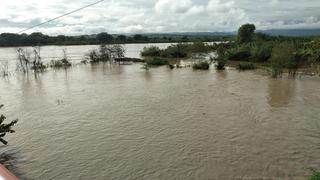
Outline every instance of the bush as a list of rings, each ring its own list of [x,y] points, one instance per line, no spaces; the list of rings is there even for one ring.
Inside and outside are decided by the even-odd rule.
[[[146,61],[147,65],[152,66],[159,66],[168,65],[169,63],[167,60],[159,58],[151,58],[153,59],[149,59]]]
[[[257,62],[266,62],[271,58],[272,52],[272,47],[265,44],[263,44],[259,45],[261,44],[257,45],[251,48],[251,57],[252,61]]]
[[[215,58],[216,63],[215,66],[217,70],[225,70],[225,67],[228,61],[228,55],[227,55],[228,53],[226,48],[224,47],[219,47],[217,50],[217,55],[218,55],[216,59]]]
[[[249,62],[242,62],[237,65],[237,69],[242,70],[252,70],[256,68],[254,64]]]
[[[114,61],[115,59],[122,58],[124,57],[125,51],[124,47],[120,45],[100,45],[100,46],[99,50],[92,50],[86,55],[86,59],[90,61],[89,62],[93,63],[102,62]]]
[[[196,42],[191,44],[181,43],[173,45],[170,46],[163,50],[155,46],[147,47],[146,47],[140,52],[141,56],[148,57],[148,56],[153,57],[175,58],[182,58],[191,57],[189,56],[193,53],[208,53],[210,50],[210,46],[209,46],[202,42]]]
[[[61,60],[52,60],[50,63],[50,67],[53,68],[66,68],[72,66],[72,65],[67,59],[63,59]]]
[[[195,42],[191,44],[188,44],[187,50],[189,51],[187,52],[196,53],[208,53],[209,51],[209,45],[208,47],[205,43],[201,42]]]
[[[161,55],[161,51],[159,47],[153,46],[149,47],[144,47],[140,54],[145,57],[146,56],[159,57]]]
[[[227,50],[228,58],[229,60],[242,61],[248,61],[250,59],[251,55],[251,48],[249,44],[243,44],[245,45],[241,45],[237,47],[233,48],[228,51]]]
[[[281,43],[273,48],[272,55],[271,59],[270,60],[271,73],[272,77],[276,78],[282,74],[284,69],[286,68],[290,70],[293,70],[297,68],[296,63],[295,53],[296,51],[295,46],[291,43]]]
[[[187,49],[188,45],[186,44],[175,44],[177,45],[172,45],[170,46],[166,49],[162,51],[161,52],[160,56],[162,57],[169,58],[186,58],[188,55],[188,51]]]
[[[202,62],[200,62],[193,64],[192,68],[195,70],[208,70],[210,68],[210,64],[208,62],[204,61]]]

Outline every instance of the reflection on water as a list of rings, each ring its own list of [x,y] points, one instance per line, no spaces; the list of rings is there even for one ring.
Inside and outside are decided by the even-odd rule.
[[[285,79],[274,80],[253,72],[239,72],[235,70],[220,72],[213,69],[209,71],[194,71],[190,68],[185,68],[170,70],[165,67],[153,68],[149,71],[142,70],[140,64],[129,66],[117,66],[101,64],[77,66],[66,70],[48,71],[38,76],[12,77],[8,80],[0,80],[0,102],[6,105],[4,110],[7,117],[17,117],[21,120],[15,128],[18,133],[7,136],[10,148],[18,150],[17,155],[6,159],[22,159],[23,161],[12,160],[12,165],[31,179],[241,179],[286,179],[295,180],[306,179],[309,172],[305,167],[320,169],[319,136],[320,129],[319,122],[320,83],[318,79],[289,80]]]
[[[295,94],[295,90],[296,86],[295,85],[296,81],[291,79],[270,79],[268,85],[268,90],[269,94],[268,95],[269,99],[268,103],[269,101],[270,106],[277,108],[284,107],[288,107],[291,99],[294,98]]]

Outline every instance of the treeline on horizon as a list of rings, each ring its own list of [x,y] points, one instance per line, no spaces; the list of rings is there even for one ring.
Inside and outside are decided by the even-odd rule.
[[[46,35],[40,32],[35,32],[30,34],[24,34],[4,33],[0,34],[0,47],[25,46],[30,46],[53,45],[86,45],[109,44],[113,44],[136,43],[158,43],[181,42],[186,42],[201,41],[205,42],[218,41],[229,41],[235,38],[233,35],[226,35],[222,36],[214,35],[195,35],[173,34],[146,34],[124,35],[115,35],[109,34],[105,32],[97,34],[92,35],[70,36],[60,35],[56,36],[52,36]]]
[[[92,35],[70,36],[60,35],[56,36],[52,36],[46,35],[40,32],[36,32],[29,34],[24,34],[4,33],[0,34],[0,47],[27,46],[57,45],[87,45],[110,44],[140,43],[160,43],[183,42],[202,42],[225,41],[236,41],[236,35],[224,35],[196,34],[185,34],[181,33],[163,34],[146,34],[124,35],[115,35],[109,34],[105,32],[97,34]],[[298,37],[276,36],[268,36],[268,38],[282,40],[309,40],[315,37]]]

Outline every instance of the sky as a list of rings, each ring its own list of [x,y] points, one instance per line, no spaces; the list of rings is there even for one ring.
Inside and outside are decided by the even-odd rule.
[[[107,32],[116,34],[121,33],[158,33],[181,32],[226,32],[235,31],[241,25],[247,23],[253,23],[261,30],[269,29],[320,28],[320,0],[107,0],[96,5],[42,26],[28,31],[25,33],[31,33],[36,31],[51,35],[59,35],[57,34],[72,35],[93,34],[101,32]],[[94,2],[98,0],[2,0],[0,8],[0,33],[7,32],[15,33],[27,28]]]

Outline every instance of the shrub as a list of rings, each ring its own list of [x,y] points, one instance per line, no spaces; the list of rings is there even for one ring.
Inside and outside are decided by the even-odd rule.
[[[189,51],[187,52],[196,53],[208,53],[209,51],[209,45],[208,47],[205,43],[201,42],[195,42],[191,44],[188,44],[187,50]]]
[[[276,78],[282,74],[284,69],[286,68],[294,70],[295,67],[296,69],[295,52],[296,50],[293,44],[291,43],[281,43],[273,48],[272,55],[271,59],[270,60],[271,73],[272,77]]]
[[[66,68],[72,66],[72,65],[67,59],[63,59],[61,60],[52,60],[50,63],[50,67],[55,68]]]
[[[38,72],[42,72],[42,71],[46,70],[47,66],[45,65],[44,64],[42,61],[33,61],[32,66],[31,64],[31,69]]]
[[[167,60],[159,58],[151,58],[153,59],[149,59],[145,62],[150,66],[159,66],[168,65],[169,63]]]
[[[188,51],[187,49],[188,45],[184,44],[175,44],[177,45],[172,45],[170,46],[166,49],[162,51],[161,52],[160,56],[162,57],[169,58],[186,58],[188,55]]]
[[[210,68],[210,64],[206,61],[201,62],[195,63],[194,63],[192,67],[194,70],[208,70]]]
[[[86,55],[86,59],[90,61],[89,62],[93,63],[100,62],[106,62],[110,61],[114,62],[115,59],[124,57],[125,51],[124,47],[120,45],[100,45],[100,46],[99,50],[92,50]]]
[[[249,62],[242,62],[237,65],[237,69],[242,70],[252,70],[256,68],[254,64]]]
[[[227,51],[225,47],[219,47],[217,50],[217,55],[218,55],[216,59],[215,58],[216,63],[215,66],[217,70],[224,70],[227,63],[228,59]]]
[[[251,51],[250,46],[249,44],[245,44],[241,45],[237,47],[231,49],[227,51],[228,59],[231,60],[248,61],[251,55]]]
[[[257,45],[251,48],[251,59],[255,62],[267,62],[271,57],[272,51],[272,47],[268,45],[264,44],[260,44],[258,45]]]
[[[144,47],[140,54],[142,55],[140,56],[150,56],[157,57],[161,55],[161,51],[159,47],[153,46],[149,47]]]

